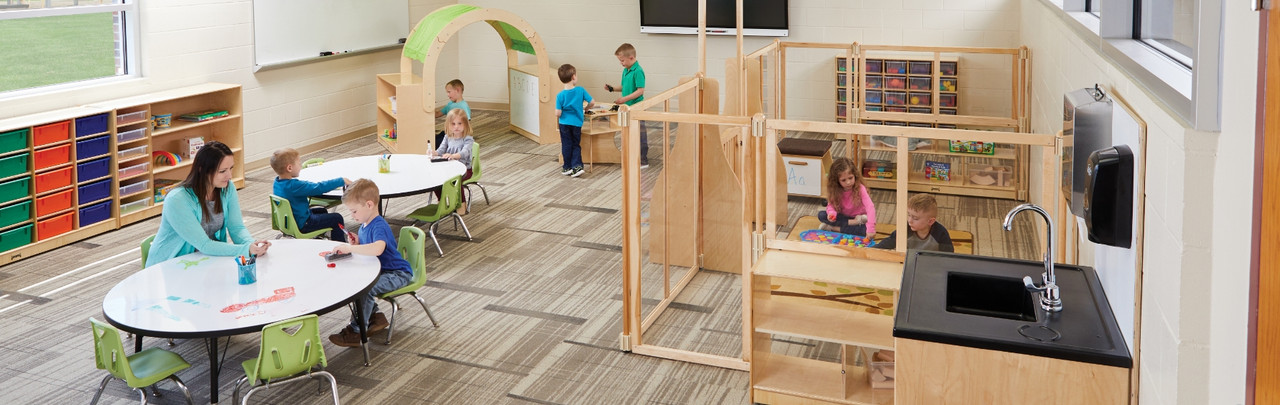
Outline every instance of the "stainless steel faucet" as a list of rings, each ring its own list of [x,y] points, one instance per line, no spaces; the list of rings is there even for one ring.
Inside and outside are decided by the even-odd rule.
[[[1053,266],[1053,253],[1055,249],[1054,240],[1054,224],[1049,214],[1042,208],[1036,205],[1027,203],[1019,205],[1006,214],[1002,227],[1007,231],[1012,230],[1012,219],[1019,213],[1023,211],[1034,211],[1044,218],[1047,224],[1047,244],[1044,256],[1044,263],[1045,271],[1042,275],[1043,286],[1036,286],[1031,277],[1027,276],[1023,278],[1023,283],[1028,290],[1041,293],[1040,305],[1045,310],[1051,312],[1059,312],[1063,309],[1059,288],[1056,283],[1056,278]]]

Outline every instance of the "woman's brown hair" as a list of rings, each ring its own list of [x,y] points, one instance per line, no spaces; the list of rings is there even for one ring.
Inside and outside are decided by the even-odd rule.
[[[191,189],[195,194],[205,219],[213,214],[222,213],[222,198],[220,192],[212,192],[212,198],[214,210],[210,212],[206,199],[213,187],[212,177],[216,174],[221,163],[225,157],[234,155],[232,151],[227,145],[218,141],[210,141],[200,148],[193,160],[192,167],[186,179],[180,183],[180,186]],[[229,184],[230,188],[235,186]]]

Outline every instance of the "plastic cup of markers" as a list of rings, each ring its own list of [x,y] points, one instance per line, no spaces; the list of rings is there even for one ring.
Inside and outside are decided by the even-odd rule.
[[[238,264],[238,283],[241,285],[247,285],[255,283],[257,279],[256,274],[256,262],[248,264]]]
[[[378,157],[378,173],[390,173],[390,161],[389,157]]]

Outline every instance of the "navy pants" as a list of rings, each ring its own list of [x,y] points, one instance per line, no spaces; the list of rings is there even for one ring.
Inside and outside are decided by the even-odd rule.
[[[582,128],[578,126],[559,124],[559,131],[561,140],[563,164],[562,169],[583,168],[581,141],[581,132]]]
[[[839,213],[838,212],[835,221],[831,221],[828,219],[826,210],[821,210],[817,216],[822,223],[838,227],[840,233],[861,236],[866,236],[866,225],[849,225],[849,220],[854,219]]]
[[[345,232],[338,226],[344,224],[344,219],[342,215],[337,213],[328,213],[324,208],[318,207],[312,207],[310,215],[305,224],[300,227],[300,231],[304,233],[326,228],[331,228],[330,235],[330,240],[341,242],[348,242]]]

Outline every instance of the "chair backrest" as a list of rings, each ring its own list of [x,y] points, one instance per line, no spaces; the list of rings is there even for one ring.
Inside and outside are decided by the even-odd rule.
[[[96,367],[107,371],[112,375],[127,382],[130,386],[134,386],[135,377],[131,369],[118,329],[106,323],[90,317],[94,341]]]
[[[424,285],[426,281],[425,272],[425,247],[426,236],[425,232],[418,228],[410,226],[404,226],[401,229],[397,243],[398,247],[398,251],[404,259],[410,263],[413,275],[411,282],[407,286],[401,288],[410,291],[415,291]]]
[[[471,183],[479,181],[481,176],[480,147],[478,142],[473,142],[471,157],[471,165],[472,175],[466,182]]]
[[[302,168],[308,168],[313,166],[317,166],[325,163],[325,158],[313,158],[307,160],[302,163]]]
[[[456,176],[446,181],[442,186],[440,198],[440,207],[438,212],[442,215],[446,215],[455,211],[461,204],[461,176]]]
[[[301,233],[300,229],[292,215],[292,210],[291,205],[288,200],[278,196],[270,195],[272,214],[272,228],[291,236],[298,237]]]
[[[141,266],[145,269],[149,253],[149,249],[156,235],[151,235],[146,238],[142,241],[140,246],[141,262]]]
[[[327,360],[320,339],[318,328],[317,316],[313,314],[269,324],[262,329],[261,345],[254,377],[259,380],[268,380],[292,376],[309,370],[317,365],[327,366]]]

